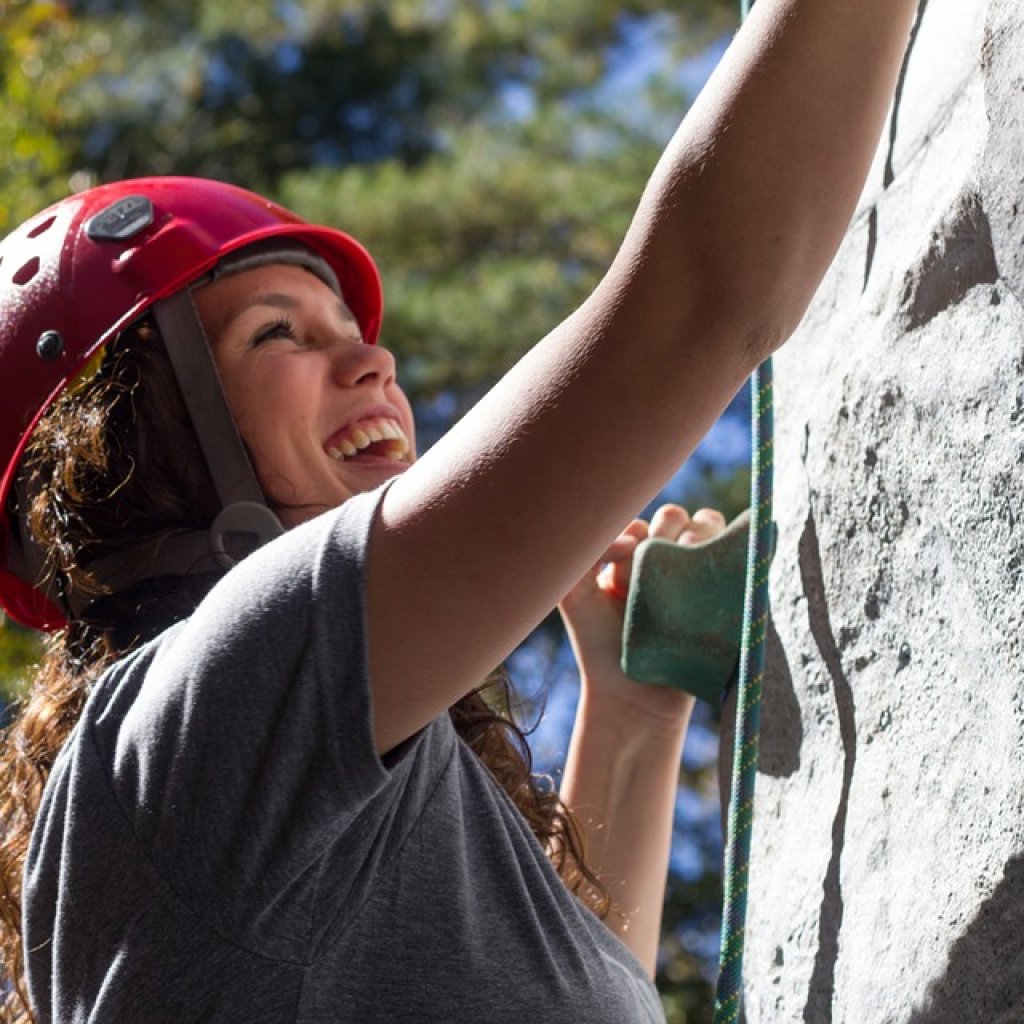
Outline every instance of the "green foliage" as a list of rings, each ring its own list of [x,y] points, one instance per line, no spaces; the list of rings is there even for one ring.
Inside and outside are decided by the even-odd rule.
[[[684,924],[715,927],[722,899],[720,874],[708,872],[698,880],[683,885],[673,884],[668,887],[663,915],[663,938],[660,965],[656,981],[668,1024],[711,1024],[714,995],[713,987],[703,972],[702,967],[678,933]]]
[[[688,504],[692,507],[706,506],[720,509],[728,522],[749,506],[751,482],[749,465],[738,469],[721,472],[709,467],[705,472],[700,486],[696,488]]]
[[[540,108],[584,94],[605,74],[611,46],[620,41],[628,18],[655,14],[666,23],[666,34],[680,46],[697,47],[735,20],[732,0],[690,0],[670,15],[650,0],[573,0],[494,3],[490,0],[290,2],[237,5],[218,0],[185,3],[88,0],[78,5],[84,19],[108,40],[107,58],[83,100],[92,112],[90,129],[73,142],[100,180],[156,170],[208,174],[259,189],[270,188],[287,170],[394,158],[413,163],[437,151],[442,136],[502,109],[503,94],[513,87],[528,88]]]
[[[4,30],[0,34],[0,150],[5,154],[0,166],[0,234],[67,192],[70,160],[65,141],[79,111],[73,94],[95,68],[103,47],[102,41],[82,32],[61,4],[33,0],[0,0],[0,21]]]
[[[37,3],[19,3],[21,31],[10,34],[8,49],[50,46],[46,56],[10,56],[9,109],[37,163],[12,170],[10,187],[0,187],[0,204],[18,187],[27,192],[6,217],[0,205],[0,228],[64,189],[73,170],[75,185],[152,173],[196,174],[232,181],[279,198],[312,219],[336,224],[365,240],[383,268],[388,306],[385,340],[402,359],[403,380],[415,399],[445,389],[476,391],[497,377],[528,346],[576,306],[607,266],[664,139],[653,96],[644,113],[596,88],[628,40],[630,27],[651,23],[667,51],[680,58],[735,24],[734,0],[688,0],[669,13],[651,0],[494,3],[490,0],[252,3],[240,8],[223,0],[81,0],[72,19],[63,8]],[[13,114],[26,87],[44,84],[22,118]],[[668,90],[677,117],[685,102],[676,87]],[[30,82],[19,69],[48,68]]]
[[[0,619],[0,707],[18,698],[23,692],[33,667],[38,663],[42,655],[42,647],[41,636],[8,620]]]

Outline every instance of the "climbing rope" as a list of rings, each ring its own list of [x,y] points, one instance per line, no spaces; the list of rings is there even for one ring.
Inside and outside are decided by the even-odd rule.
[[[749,864],[758,755],[769,596],[768,589],[770,564],[774,547],[774,528],[772,520],[773,423],[772,364],[768,359],[751,376],[752,415],[751,420],[751,519],[749,537],[743,626],[737,694],[732,773],[723,872],[723,906],[718,980],[713,1021],[717,1024],[734,1024],[741,1013],[744,940],[749,879]],[[754,0],[741,0],[741,14],[746,17]]]
[[[714,1024],[731,1024],[739,1019],[742,988],[742,972],[756,773],[757,767],[769,597],[768,593],[769,571],[774,545],[772,514],[773,423],[772,367],[769,359],[756,370],[751,379],[752,405],[751,442],[751,520],[748,547],[745,600],[736,707],[732,773],[723,873],[724,890],[719,968]]]

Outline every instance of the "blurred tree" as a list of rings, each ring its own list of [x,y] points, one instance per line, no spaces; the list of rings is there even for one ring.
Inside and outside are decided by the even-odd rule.
[[[18,3],[25,39],[47,52],[10,59],[11,118],[30,90],[47,146],[22,143],[40,155],[11,174],[23,189],[41,181],[40,200],[72,186],[153,173],[186,173],[229,180],[280,199],[311,218],[337,224],[363,239],[381,262],[388,302],[385,340],[403,361],[403,381],[415,398],[455,389],[466,403],[580,301],[606,267],[669,128],[652,91],[642,104],[636,90],[610,87],[618,71],[657,54],[678,64],[735,23],[735,0],[681,0],[670,13],[652,0],[506,0],[390,0],[283,0],[238,6],[223,0],[83,0],[68,6]],[[685,104],[682,89],[664,74],[660,99],[675,121]],[[34,194],[15,208],[0,209],[0,232],[22,217]]]
[[[444,148],[446,140],[470,123],[502,117],[510,97],[529,93],[530,103],[542,108],[584,95],[601,80],[639,20],[657,21],[660,36],[691,52],[733,21],[733,0],[687,0],[670,16],[653,0],[522,0],[500,3],[489,0],[359,0],[283,0],[238,6],[225,0],[173,3],[168,0],[78,0],[75,15],[108,40],[105,60],[80,98],[92,114],[69,139],[77,161],[102,180],[146,173],[196,173],[272,192],[281,176],[290,170],[377,162],[388,157],[413,165]]]
[[[73,158],[68,145],[68,136],[74,129],[81,110],[76,92],[96,69],[104,43],[80,31],[79,25],[60,4],[33,0],[0,0],[0,150],[5,154],[0,166],[0,234],[68,191],[68,177]]]
[[[5,708],[22,694],[33,665],[37,663],[42,654],[41,638],[38,634],[5,620],[0,627],[0,725],[5,721]]]
[[[61,4],[29,0],[0,0],[0,149],[6,156],[0,164],[0,233],[68,192],[72,159],[66,140],[82,112],[75,93],[96,69],[104,44],[86,33]],[[5,705],[18,693],[31,665],[38,660],[41,650],[37,636],[0,619],[0,722]]]

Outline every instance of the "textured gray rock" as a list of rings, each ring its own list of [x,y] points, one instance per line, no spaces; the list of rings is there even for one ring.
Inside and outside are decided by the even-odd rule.
[[[1004,1024],[1024,1022],[1024,439],[1024,7],[1019,0],[923,0],[892,119],[844,247],[798,334],[776,358],[777,448],[776,515],[781,533],[772,578],[773,630],[770,637],[746,955],[746,1013],[748,1024]]]

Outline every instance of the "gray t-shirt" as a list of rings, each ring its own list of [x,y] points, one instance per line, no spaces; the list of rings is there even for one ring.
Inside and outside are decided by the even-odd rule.
[[[563,885],[518,811],[443,715],[382,762],[373,749],[364,634],[363,574],[369,528],[379,494],[360,496],[259,550],[224,578],[190,618],[116,664],[100,679],[48,782],[32,841],[25,879],[25,917],[30,991],[42,1022],[123,1024],[256,1022],[437,1024],[648,1024],[664,1020],[656,992],[632,954]]]

